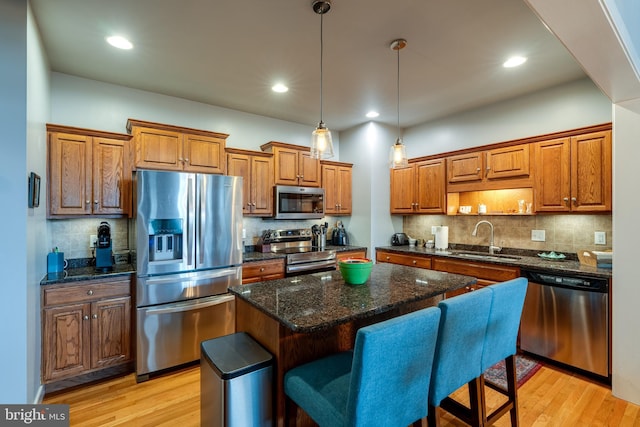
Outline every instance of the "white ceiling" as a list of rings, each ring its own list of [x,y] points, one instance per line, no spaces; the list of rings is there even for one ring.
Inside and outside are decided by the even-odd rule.
[[[313,12],[310,0],[31,0],[31,6],[40,29],[52,70],[59,72],[314,126],[320,118],[320,16]],[[331,11],[324,17],[324,121],[331,130],[343,130],[367,121],[365,113],[372,109],[380,111],[377,121],[396,126],[396,53],[389,48],[391,41],[399,37],[407,39],[409,45],[400,52],[400,125],[405,127],[585,77],[576,61],[521,0],[334,0]],[[105,37],[115,33],[127,36],[136,47],[130,51],[117,50],[106,44]],[[500,64],[513,53],[529,57],[524,66],[506,70]],[[291,88],[287,94],[276,94],[269,89],[277,81],[283,81]]]

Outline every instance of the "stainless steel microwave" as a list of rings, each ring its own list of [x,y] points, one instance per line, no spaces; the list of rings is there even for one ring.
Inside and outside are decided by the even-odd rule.
[[[324,217],[324,189],[312,187],[288,186],[275,186],[274,193],[274,201],[275,219],[320,219]]]

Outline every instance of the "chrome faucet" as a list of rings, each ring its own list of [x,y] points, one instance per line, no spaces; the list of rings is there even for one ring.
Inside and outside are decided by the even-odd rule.
[[[486,220],[480,220],[475,226],[472,232],[472,236],[476,236],[477,234],[478,227],[479,225],[484,223],[489,225],[490,227],[490,233],[489,250],[489,254],[494,254],[495,251],[499,252],[502,249],[499,247],[494,245],[494,227],[492,223]]]

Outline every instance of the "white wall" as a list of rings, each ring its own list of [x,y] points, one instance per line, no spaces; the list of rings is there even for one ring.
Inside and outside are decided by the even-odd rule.
[[[47,233],[46,213],[47,209],[46,185],[47,181],[46,158],[46,135],[45,124],[49,118],[49,68],[43,45],[30,8],[29,7],[27,32],[27,171],[32,171],[41,176],[40,207],[27,209],[27,354],[27,400],[41,401],[43,390],[40,384],[41,345],[40,282],[46,273],[46,260],[44,253],[49,252]]]
[[[554,87],[525,96],[498,103],[406,129],[404,133],[404,140],[409,158],[416,157],[539,135],[604,123],[611,121],[611,101],[588,79],[583,79]]]
[[[637,359],[640,352],[640,342],[637,331],[640,324],[640,314],[638,310],[638,301],[640,301],[640,287],[638,283],[637,253],[640,236],[640,228],[638,224],[638,212],[640,212],[640,199],[637,188],[640,181],[640,169],[637,162],[640,157],[640,99],[613,106],[614,121],[613,136],[614,141],[613,170],[614,190],[613,211],[614,260],[614,280],[612,292],[612,319],[613,331],[612,368],[613,372],[612,385],[613,394],[640,405],[640,364]]]
[[[26,239],[27,231],[27,95],[26,91],[27,85],[27,3],[22,0],[1,0],[0,6],[0,91],[2,95],[0,105],[0,121],[2,154],[0,158],[0,199],[4,201],[0,214],[0,222],[5,225],[3,229],[4,246],[0,258],[0,270],[2,274],[2,296],[0,300],[0,332],[3,348],[0,366],[0,402],[7,404],[29,403],[32,397],[28,380],[32,375],[29,351],[32,347],[29,342],[33,338],[32,323],[28,318],[38,306],[30,309],[27,286],[27,264],[29,256]]]
[[[396,135],[394,129],[374,122],[370,122],[346,131],[341,132],[341,160],[353,164],[352,190],[353,214],[345,223],[351,238],[350,243],[368,247],[368,257],[375,257],[373,248],[377,246],[387,246],[390,242],[391,233],[402,231],[402,218],[389,216],[390,190],[390,177],[387,163],[389,147],[395,142]]]
[[[231,147],[258,150],[261,145],[273,140],[298,145],[309,146],[314,125],[306,125],[278,120],[178,98],[95,81],[59,73],[52,73],[51,82],[51,122],[58,124],[115,132],[126,133],[126,123],[129,118],[188,127],[229,134],[227,145]],[[333,136],[335,160],[339,158],[339,136],[336,132]]]

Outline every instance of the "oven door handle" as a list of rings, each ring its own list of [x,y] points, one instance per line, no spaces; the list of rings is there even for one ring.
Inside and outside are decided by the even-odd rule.
[[[328,260],[319,262],[318,261],[300,264],[288,265],[286,269],[287,272],[311,271],[332,266],[336,267],[335,266],[335,260]]]
[[[182,301],[161,306],[157,308],[148,308],[144,309],[146,315],[155,315],[168,314],[188,311],[197,310],[224,303],[234,301],[235,297],[234,295],[226,294],[227,295],[209,297],[198,300],[198,302],[190,301]]]

